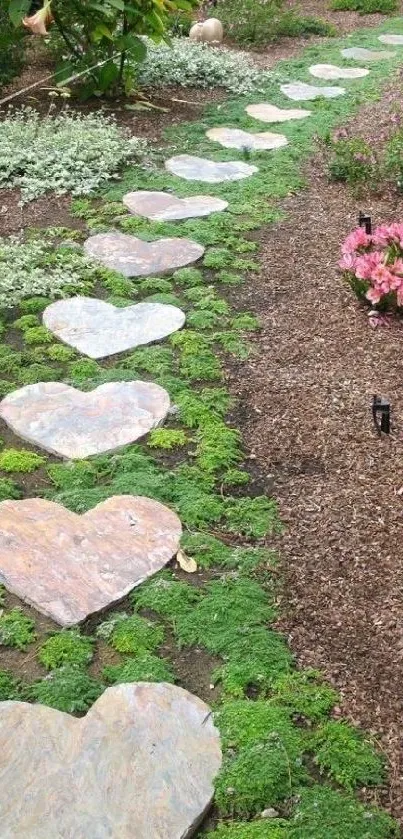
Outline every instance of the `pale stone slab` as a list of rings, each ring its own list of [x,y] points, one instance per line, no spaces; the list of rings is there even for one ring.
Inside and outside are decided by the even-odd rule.
[[[6,500],[0,503],[0,580],[7,589],[62,626],[75,625],[89,616],[119,601],[132,589],[161,569],[178,551],[182,525],[176,514],[159,502],[143,497],[126,495],[111,497],[82,516],[76,514],[53,502],[35,498],[19,501]]]
[[[283,135],[270,132],[252,133],[238,129],[233,129],[225,127],[221,128],[214,128],[207,131],[206,134],[208,138],[219,143],[226,148],[232,148],[254,150],[267,150],[280,148],[288,144],[287,138]]]
[[[334,98],[345,93],[345,89],[338,86],[315,86],[301,82],[295,82],[281,85],[281,91],[289,98],[298,101],[306,101],[313,100],[320,97],[330,98]]]
[[[180,329],[187,318],[182,310],[172,305],[149,302],[143,302],[123,308],[119,308],[98,299],[78,296],[74,298],[60,300],[48,306],[43,313],[43,324],[62,341],[93,359],[103,358],[142,345],[157,341]]]
[[[310,116],[312,112],[305,109],[281,109],[274,105],[267,103],[262,103],[260,104],[256,104],[248,105],[245,109],[248,114],[254,118],[263,122],[274,123],[279,123],[291,120],[299,120]]]
[[[208,183],[219,183],[225,181],[236,181],[250,176],[258,171],[257,167],[242,161],[238,161],[218,162],[194,156],[185,154],[172,157],[165,162],[166,169],[173,174],[188,180],[193,180],[202,181]]]
[[[396,56],[396,52],[384,50],[371,50],[359,47],[353,47],[340,50],[341,54],[344,58],[361,61],[369,62],[393,58]]]
[[[168,413],[170,402],[168,393],[158,385],[148,382],[134,381],[105,383],[91,392],[83,392],[60,382],[48,382],[25,386],[7,395],[0,403],[0,415],[16,434],[29,442],[66,459],[80,459],[114,450],[133,442],[160,424]]]
[[[110,232],[92,235],[84,244],[85,252],[108,268],[118,271],[127,277],[135,277],[157,275],[172,271],[195,262],[203,256],[204,247],[192,240],[185,238],[167,238],[151,242],[147,242],[132,236],[117,232]]]
[[[11,701],[0,703],[0,818],[2,839],[127,839],[187,839],[193,835],[210,805],[213,795],[213,781],[220,768],[222,759],[219,734],[213,723],[210,708],[198,698],[179,687],[170,684],[137,682],[115,686],[105,691],[82,720],[45,706]]]
[[[351,79],[361,78],[367,76],[370,71],[365,68],[344,68],[329,64],[317,64],[310,66],[309,71],[312,76],[326,80]]]
[[[166,221],[208,216],[212,213],[224,211],[228,206],[228,202],[216,197],[203,195],[181,198],[165,192],[139,191],[125,194],[122,201],[132,214],[143,216],[151,220]]]
[[[399,46],[403,45],[403,35],[399,34],[386,34],[378,36],[378,40],[383,43],[389,45],[394,45]]]

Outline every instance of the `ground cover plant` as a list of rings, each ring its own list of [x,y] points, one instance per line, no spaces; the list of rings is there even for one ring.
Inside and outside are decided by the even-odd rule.
[[[127,168],[121,181],[95,201],[78,199],[72,208],[92,232],[112,226],[149,239],[188,234],[207,247],[202,265],[175,272],[172,276],[132,281],[110,271],[85,278],[89,292],[123,305],[145,299],[177,300],[187,313],[187,326],[162,344],[129,352],[117,358],[97,362],[81,358],[40,330],[45,291],[35,288],[20,297],[18,311],[3,312],[2,387],[13,389],[24,381],[41,381],[46,374],[88,390],[105,381],[145,378],[167,387],[175,408],[161,432],[118,452],[72,463],[60,463],[49,457],[40,468],[40,481],[25,483],[21,473],[5,472],[1,488],[5,497],[42,494],[81,514],[115,493],[143,494],[164,502],[177,511],[184,525],[183,550],[196,561],[200,573],[185,576],[174,564],[132,592],[126,603],[77,630],[61,631],[42,638],[39,623],[24,625],[6,593],[0,623],[3,649],[20,656],[17,667],[0,671],[1,696],[41,702],[71,713],[83,714],[109,684],[132,679],[164,679],[190,685],[183,668],[183,656],[207,659],[207,684],[202,697],[212,702],[224,743],[224,764],[217,781],[215,821],[207,834],[217,839],[351,839],[391,839],[399,830],[387,814],[363,804],[356,793],[384,781],[383,763],[371,740],[331,714],[338,695],[314,671],[298,671],[284,637],[273,627],[278,616],[278,584],[270,538],[282,528],[275,502],[254,486],[237,428],[236,403],[225,384],[225,368],[252,353],[259,326],[251,313],[236,311],[236,287],[258,266],[259,248],[256,237],[248,234],[280,217],[276,201],[302,186],[301,161],[312,151],[314,134],[324,137],[367,97],[379,96],[379,86],[390,70],[379,66],[344,99],[312,103],[312,120],[283,127],[291,144],[274,155],[251,155],[259,170],[258,177],[234,184],[208,186],[212,193],[228,198],[228,213],[181,224],[148,222],[128,215],[119,201],[127,189],[168,187],[181,195],[198,194],[205,185],[181,182],[156,166]],[[255,125],[244,111],[245,104],[262,99],[259,93],[211,109],[200,124],[175,127],[168,138],[175,151],[188,150],[221,160],[233,159],[234,151],[217,150],[204,138],[207,126],[231,123],[247,129]],[[284,106],[277,81],[300,77],[309,81],[308,66],[325,56],[323,46],[279,67],[277,77],[267,80],[266,99]],[[23,673],[26,657],[33,656],[41,675]],[[375,44],[377,30],[356,36],[362,46]],[[326,60],[336,62],[342,41],[326,50]],[[279,817],[260,820],[262,809],[274,807]],[[66,249],[80,258],[82,236],[75,237],[78,248]],[[27,245],[44,237],[30,233]],[[67,246],[55,240],[55,255]]]
[[[223,0],[220,6],[220,19],[228,36],[231,40],[243,45],[247,44],[259,46],[273,42],[283,37],[295,37],[312,34],[321,35],[335,35],[335,30],[331,24],[312,16],[303,16],[297,11],[284,8],[283,0],[229,0]],[[213,10],[211,16],[215,15]]]

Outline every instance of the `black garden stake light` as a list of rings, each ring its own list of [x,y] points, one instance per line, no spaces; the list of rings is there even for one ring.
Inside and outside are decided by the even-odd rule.
[[[360,227],[365,227],[365,231],[369,236],[372,232],[372,223],[371,216],[367,214],[360,212],[359,215],[358,219],[358,223]]]
[[[382,431],[386,434],[390,434],[390,402],[374,394],[372,405],[372,413],[374,424],[379,436],[380,436]],[[380,424],[378,418],[378,414],[380,414]]]

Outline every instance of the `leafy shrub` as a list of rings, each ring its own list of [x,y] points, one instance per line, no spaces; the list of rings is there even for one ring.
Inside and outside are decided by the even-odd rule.
[[[59,631],[47,639],[38,651],[38,657],[41,663],[49,670],[53,670],[65,665],[85,666],[92,659],[93,651],[93,642],[91,638],[81,635],[77,629]]]
[[[355,787],[381,784],[384,780],[384,762],[371,745],[363,739],[361,732],[346,722],[341,721],[329,720],[321,726],[313,735],[311,739],[311,746],[315,753],[314,760],[322,771],[327,771],[332,779],[351,792]]]
[[[331,149],[331,156],[328,165],[328,170],[331,178],[336,181],[346,182],[351,186],[356,187],[360,185],[373,183],[377,177],[377,159],[371,147],[364,141],[358,138],[342,139],[333,142]]]
[[[231,39],[241,44],[263,45],[275,41],[281,37],[288,36],[293,37],[308,34],[332,35],[336,33],[333,27],[325,22],[312,17],[300,17],[295,11],[283,10],[283,0],[224,0],[220,6],[220,17],[225,31]]]
[[[216,49],[206,44],[196,43],[180,38],[172,38],[172,46],[147,42],[148,50],[147,55],[138,72],[138,77],[141,84],[147,87],[159,87],[163,85],[179,85],[183,87],[209,88],[220,87],[238,94],[247,93],[254,90],[262,89],[269,74],[261,71],[254,66],[252,58],[245,53],[236,52],[225,48]]]
[[[46,463],[46,458],[35,453],[24,449],[19,450],[10,448],[3,451],[0,455],[0,470],[7,472],[12,472],[31,473]]]
[[[391,14],[399,8],[398,0],[332,0],[331,8],[334,10],[347,11],[357,11],[361,15],[380,13],[381,14]]]
[[[0,7],[0,88],[8,82],[20,72],[23,63],[24,49],[24,33],[12,25],[8,15],[7,9],[2,4]]]
[[[52,672],[44,678],[30,685],[26,691],[27,697],[31,700],[71,714],[85,713],[98,698],[104,690],[104,685],[93,679],[84,671],[80,668],[72,665],[66,665]]]
[[[393,223],[389,225],[379,225],[372,234],[367,234],[363,228],[359,227],[350,233],[342,245],[342,256],[339,265],[353,290],[360,299],[367,301],[382,311],[392,311],[401,310],[403,306],[403,223]]]
[[[34,641],[36,637],[34,621],[28,617],[19,608],[15,608],[10,611],[0,614],[0,645],[15,647],[20,650],[24,651],[28,645]]]
[[[48,192],[61,195],[69,192],[74,195],[85,195],[91,193],[116,175],[124,163],[138,158],[144,153],[144,142],[130,137],[116,125],[112,118],[101,113],[85,115],[68,111],[55,116],[40,116],[34,109],[24,108],[6,117],[0,124],[0,188],[19,187],[24,201],[30,201]]]

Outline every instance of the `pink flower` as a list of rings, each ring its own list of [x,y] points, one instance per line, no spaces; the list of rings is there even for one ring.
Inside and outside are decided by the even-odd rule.
[[[377,246],[386,247],[391,244],[396,244],[403,248],[403,223],[393,223],[389,225],[381,225],[376,228],[373,235],[373,241]]]
[[[399,258],[395,260],[395,262],[391,265],[390,266],[390,270],[394,272],[396,274],[402,274],[403,276],[403,259]]]
[[[364,228],[359,227],[348,235],[342,247],[342,254],[350,253],[354,253],[358,251],[358,249],[368,247],[372,242],[372,237],[365,232]]]
[[[378,264],[373,270],[371,274],[370,279],[380,290],[384,294],[388,294],[392,289],[396,287],[393,281],[399,279],[390,272],[388,268],[383,264]],[[397,284],[400,285],[400,280]]]
[[[374,252],[372,253],[367,253],[357,257],[356,261],[355,272],[357,278],[365,280],[371,280],[374,271],[381,262],[382,264],[383,256],[380,252]]]
[[[375,288],[370,288],[366,293],[366,297],[371,303],[376,304],[381,300],[381,294],[379,290]]]
[[[339,267],[343,270],[351,272],[355,271],[357,259],[352,253],[344,253],[341,260],[339,262]]]

